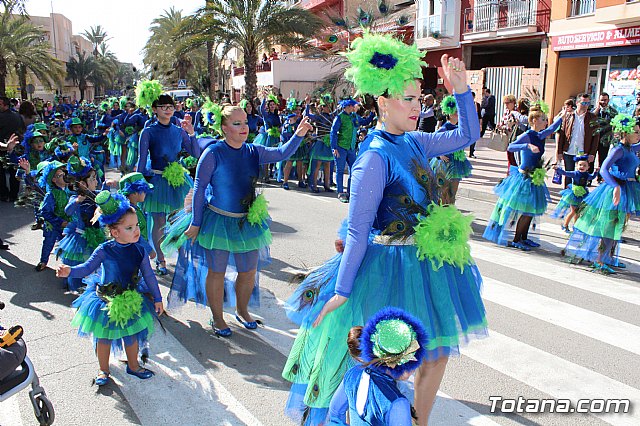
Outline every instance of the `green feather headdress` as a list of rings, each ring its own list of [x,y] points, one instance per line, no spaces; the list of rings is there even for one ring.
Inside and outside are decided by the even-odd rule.
[[[111,104],[107,101],[102,101],[100,105],[100,110],[105,111],[111,107]]]
[[[268,94],[268,100],[273,101],[276,105],[277,106],[279,105],[279,101],[277,97],[272,93]]]
[[[248,100],[246,99],[242,99],[239,104],[239,105],[243,110],[246,109],[246,108],[248,104]]]
[[[162,84],[157,80],[144,80],[139,83],[136,87],[135,91],[136,97],[136,104],[140,107],[144,107],[150,109],[154,101],[158,99],[163,92]]]
[[[201,109],[202,114],[205,124],[209,126],[217,133],[222,136],[223,135],[221,126],[222,122],[222,106],[213,102],[207,97],[205,102]]]
[[[449,116],[457,112],[457,103],[455,97],[452,95],[448,95],[442,100],[441,105],[442,112],[446,115]]]
[[[331,94],[327,94],[329,93],[322,95],[320,100],[319,103],[320,106],[326,106],[330,105],[333,101]]]
[[[402,95],[408,85],[413,83],[413,80],[422,78],[423,53],[419,51],[415,45],[409,46],[389,35],[375,34],[365,31],[364,36],[353,41],[349,52],[344,54],[352,64],[345,72],[345,77],[354,84],[358,94],[369,94],[375,96],[379,96],[386,93],[392,97],[397,97]]]
[[[531,108],[537,107],[541,111],[546,115],[548,115],[550,110],[549,106],[545,101],[541,100],[537,100],[531,104]]]
[[[193,99],[189,98],[188,97],[185,101],[185,104],[187,108],[191,109],[193,105]]]
[[[129,99],[125,96],[121,96],[119,100],[120,109],[124,109],[128,100]]]
[[[633,133],[636,125],[636,120],[628,114],[618,113],[611,121],[611,125],[614,131],[618,133]]]

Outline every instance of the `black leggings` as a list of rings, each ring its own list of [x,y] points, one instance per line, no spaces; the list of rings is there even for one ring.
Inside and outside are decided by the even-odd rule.
[[[516,225],[516,229],[513,242],[520,242],[524,240],[528,239],[528,233],[533,217],[534,216],[530,216],[522,215],[519,219]]]

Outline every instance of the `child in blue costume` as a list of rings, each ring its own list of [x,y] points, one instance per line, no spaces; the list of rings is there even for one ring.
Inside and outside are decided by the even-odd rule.
[[[224,297],[232,298],[229,292],[225,295],[224,278],[231,255],[238,273],[235,283],[235,291],[229,289],[236,297],[236,318],[246,329],[257,329],[257,323],[248,312],[248,305],[253,294],[256,298],[258,290],[255,283],[260,250],[266,250],[271,241],[267,203],[263,195],[256,196],[256,183],[258,179],[260,165],[284,160],[295,152],[307,131],[312,128],[304,118],[294,136],[289,142],[277,148],[245,143],[248,133],[246,113],[239,106],[226,106],[215,111],[214,129],[226,139],[206,147],[198,162],[192,202],[192,216],[189,226],[184,235],[192,240],[190,252],[184,262],[179,262],[174,276],[170,297],[185,302],[193,298],[199,305],[208,303],[213,315],[213,329],[217,336],[230,337],[232,333],[223,316]]]
[[[43,241],[40,261],[35,269],[39,272],[43,271],[46,267],[51,253],[57,241],[61,240],[63,230],[67,225],[71,218],[64,212],[69,200],[69,194],[65,177],[65,164],[54,160],[45,164],[42,170],[39,184],[41,188],[46,188],[46,194],[39,208],[38,216],[44,220],[43,229]]]
[[[355,109],[358,104],[355,100],[350,99],[341,100],[339,104],[342,110],[335,118],[332,124],[330,132],[330,143],[333,155],[335,159],[335,174],[337,186],[338,199],[342,202],[349,202],[349,192],[353,165],[356,158],[356,148],[357,132],[359,127],[367,125],[375,118],[375,114],[371,112],[368,117],[360,117],[355,113]],[[343,192],[343,179],[344,169],[348,164],[349,170],[346,192]]]
[[[178,161],[179,154],[183,150],[193,157],[198,158],[200,154],[193,127],[187,120],[181,123],[182,128],[170,124],[174,109],[174,101],[171,96],[163,94],[153,101],[152,107],[158,119],[143,130],[140,137],[138,162],[136,171],[140,172],[147,176],[151,176],[150,181],[154,188],[153,192],[147,195],[144,205],[146,212],[152,215],[153,221],[151,238],[153,246],[157,254],[156,265],[157,272],[162,275],[167,275],[165,256],[160,247],[160,240],[163,234],[162,230],[166,222],[166,217],[169,213],[182,208],[185,197],[192,185],[192,181],[187,172]],[[147,156],[151,157],[151,170],[147,170]]]
[[[459,151],[432,159],[430,164],[436,175],[443,174],[448,181],[447,190],[443,190],[441,201],[445,204],[455,204],[456,196],[460,181],[463,178],[470,177],[472,167],[463,150]],[[456,130],[458,121],[456,98],[452,96],[446,96],[441,103],[442,112],[448,116],[448,120],[438,129],[438,132]]]
[[[152,260],[156,257],[156,253],[149,243],[149,235],[147,223],[147,215],[141,205],[143,205],[147,195],[153,191],[153,185],[149,184],[141,173],[137,172],[132,172],[122,177],[119,182],[119,193],[125,196],[128,200],[131,206],[135,209],[138,219],[140,231],[140,243],[145,249],[147,253]]]
[[[78,265],[86,261],[98,246],[105,241],[104,231],[98,222],[93,224],[92,220],[95,214],[96,205],[94,199],[98,183],[96,178],[97,174],[88,159],[72,155],[67,166],[67,175],[75,181],[77,189],[76,193],[70,197],[69,201],[64,211],[71,219],[64,230],[64,236],[58,245],[57,257],[61,259],[62,263],[72,266]],[[76,292],[83,286],[82,278],[72,278],[66,280],[69,290]]]
[[[298,304],[305,314],[282,375],[293,383],[286,409],[287,414],[299,419],[306,415],[306,424],[321,424],[326,420],[329,403],[348,366],[346,338],[351,327],[362,324],[383,307],[394,306],[405,310],[418,318],[424,325],[431,339],[425,348],[426,354],[416,377],[415,405],[421,423],[426,423],[449,356],[472,336],[486,334],[485,310],[480,296],[481,276],[470,255],[468,240],[472,218],[464,217],[452,206],[439,206],[439,185],[429,166],[429,158],[457,151],[476,141],[480,133],[475,106],[467,85],[464,65],[460,60],[443,55],[442,60],[446,84],[452,85],[458,103],[460,122],[458,129],[434,134],[414,131],[420,110],[421,55],[416,46],[408,46],[388,35],[365,35],[353,42],[353,50],[346,54],[352,65],[345,73],[359,92],[376,96],[383,130],[373,130],[368,148],[360,153],[353,170],[347,237],[339,267],[333,262],[323,265],[301,284],[303,301],[289,300],[288,305]],[[402,60],[403,67],[395,67]]]
[[[546,173],[543,163],[543,156],[545,152],[545,139],[560,128],[564,110],[560,113],[553,123],[547,127],[548,123],[546,105],[542,103],[533,104],[528,117],[531,128],[521,135],[507,147],[509,152],[520,152],[521,158],[519,168],[511,166],[509,176],[502,180],[494,189],[499,198],[482,237],[498,244],[516,248],[526,251],[541,245],[528,237],[529,229],[534,218],[541,216],[545,213],[550,196],[544,180]]]
[[[163,311],[162,297],[154,274],[144,249],[139,243],[140,232],[136,213],[125,198],[119,194],[111,195],[109,191],[102,191],[94,198],[100,213],[99,220],[101,225],[107,227],[113,239],[101,244],[86,262],[77,266],[60,265],[57,270],[57,277],[84,278],[102,266],[102,275],[99,282],[91,285],[73,304],[77,311],[72,321],[72,325],[77,326],[79,336],[93,336],[100,369],[94,382],[99,386],[108,384],[110,372],[109,363],[110,352],[122,350],[123,343],[127,358],[126,372],[141,379],[147,379],[153,376],[153,372],[141,367],[138,362],[138,352],[139,344],[145,342],[152,332],[155,315],[161,315]],[[137,290],[141,274],[154,300],[143,297]]]
[[[565,255],[577,259],[584,259],[593,262],[593,269],[604,274],[616,273],[611,267],[625,267],[618,259],[619,243],[630,215],[640,215],[640,185],[636,176],[636,171],[640,163],[637,153],[640,152],[639,133],[640,127],[635,118],[619,113],[611,122],[614,132],[620,135],[621,142],[611,149],[600,170],[604,182],[586,197],[578,219],[565,249]]]
[[[272,93],[263,98],[260,109],[264,126],[261,128],[260,132],[254,141],[254,144],[270,147],[278,146],[280,139],[280,133],[282,122],[278,108],[278,100]],[[270,168],[274,168],[268,164],[263,166],[262,171],[263,182],[268,183],[270,182]]]
[[[563,218],[562,230],[567,233],[571,232],[569,226],[572,219],[577,219],[578,209],[583,200],[589,192],[586,184],[599,176],[597,169],[593,174],[588,173],[589,166],[588,155],[574,156],[575,165],[577,170],[568,172],[557,166],[555,168],[556,172],[561,175],[568,177],[572,183],[560,193],[561,198],[551,217],[556,218]]]
[[[319,172],[321,166],[323,168],[324,178],[324,188],[325,192],[334,192],[330,187],[331,165],[334,160],[330,142],[330,130],[334,120],[334,115],[331,111],[331,95],[323,95],[318,104],[319,110],[319,114],[314,114],[310,113],[310,97],[307,97],[304,115],[309,117],[314,124],[315,132],[313,137],[314,141],[311,147],[310,156],[310,190],[314,193],[319,193],[320,191],[317,187]]]
[[[107,138],[103,135],[95,136],[90,136],[83,132],[84,124],[80,118],[74,117],[70,124],[71,136],[68,137],[68,140],[72,145],[78,156],[88,158],[90,158],[90,153],[94,145],[98,144]]]
[[[368,320],[365,327],[357,326],[351,329],[347,342],[351,356],[361,362],[347,371],[331,402],[329,411],[330,425],[376,425],[411,426],[413,422],[410,403],[398,388],[397,381],[407,380],[420,365],[426,353],[424,348],[428,346],[427,334],[419,320],[398,308],[385,308]]]

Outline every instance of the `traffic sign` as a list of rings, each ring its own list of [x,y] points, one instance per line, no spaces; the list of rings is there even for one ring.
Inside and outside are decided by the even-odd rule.
[[[187,88],[186,79],[179,79],[177,87],[179,89],[185,89]]]

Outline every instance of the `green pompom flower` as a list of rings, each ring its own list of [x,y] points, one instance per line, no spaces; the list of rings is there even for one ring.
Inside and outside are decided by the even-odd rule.
[[[83,238],[86,240],[88,248],[92,251],[105,241],[105,235],[104,230],[100,227],[87,227],[84,231]]]
[[[223,135],[222,128],[221,129],[222,121],[222,106],[213,102],[207,97],[205,102],[201,109],[202,113],[203,119],[206,125],[210,126],[215,132],[221,136]],[[210,117],[211,115],[213,119],[213,122]]]
[[[279,101],[277,97],[272,93],[268,94],[268,100],[273,101],[276,105],[277,106],[279,105]]]
[[[262,223],[269,217],[268,210],[268,202],[263,194],[258,195],[249,208],[247,218],[250,224],[254,225],[258,225]]]
[[[132,126],[127,126],[125,129],[125,134],[127,135],[131,135],[135,132],[135,128]]]
[[[414,228],[415,232],[414,236],[417,254],[419,260],[429,259],[436,270],[443,266],[445,262],[460,268],[461,272],[465,266],[472,262],[468,240],[472,232],[471,224],[474,216],[468,215],[462,215],[458,209],[452,205],[443,206],[432,203],[427,209],[427,216],[418,218],[419,222]]]
[[[189,109],[191,109],[193,105],[193,99],[189,98],[188,97],[185,101],[185,106]]]
[[[545,168],[540,167],[533,170],[531,174],[532,183],[537,186],[543,185],[544,183],[545,178],[547,177]]]
[[[375,96],[379,96],[386,93],[392,97],[398,97],[402,95],[409,84],[422,77],[423,53],[419,51],[415,45],[408,45],[389,35],[375,34],[365,31],[363,38],[358,38],[352,42],[351,50],[345,54],[352,66],[345,71],[345,78],[353,83],[358,94],[369,94]]]
[[[267,134],[271,137],[278,138],[280,137],[280,129],[276,127],[272,127],[267,130]]]
[[[163,170],[162,177],[167,180],[170,185],[175,188],[182,186],[186,181],[185,173],[186,171],[184,167],[178,162],[172,162]]]
[[[136,104],[141,107],[146,107],[144,108],[150,109],[154,101],[158,99],[163,92],[163,88],[161,83],[157,80],[145,80],[138,83],[135,90],[136,98]]]
[[[141,294],[134,290],[126,290],[121,294],[112,298],[108,298],[107,310],[110,322],[112,322],[121,327],[125,327],[128,322],[135,317],[139,317],[141,313],[143,300]]]
[[[441,107],[443,114],[449,116],[457,112],[457,103],[455,97],[452,95],[448,95],[443,99],[441,103]]]
[[[548,104],[544,101],[543,100],[539,100],[537,101],[536,101],[531,104],[531,108],[536,107],[536,106],[546,115],[548,115],[550,110],[550,108]]]
[[[239,104],[239,105],[243,110],[246,109],[246,108],[248,104],[248,100],[246,99],[242,99]]]
[[[611,125],[614,131],[618,133],[633,133],[635,129],[636,123],[635,119],[629,115],[621,113],[618,113],[611,121]]]
[[[585,188],[581,186],[577,185],[572,185],[572,189],[573,193],[576,197],[583,197],[587,192]]]
[[[453,159],[457,161],[464,162],[466,159],[467,158],[464,150],[458,150],[460,151],[455,151],[453,154]]]

